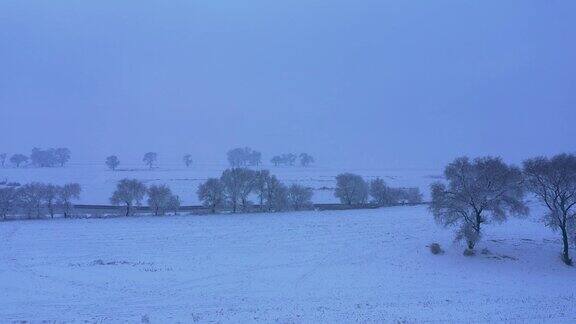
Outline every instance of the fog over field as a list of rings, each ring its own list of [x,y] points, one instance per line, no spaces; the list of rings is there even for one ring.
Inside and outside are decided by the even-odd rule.
[[[199,163],[222,163],[227,149],[246,145],[262,151],[267,159],[280,152],[311,152],[324,165],[352,167],[402,167],[439,168],[459,155],[501,155],[508,161],[518,163],[527,156],[575,150],[575,73],[571,73],[576,50],[576,25],[572,14],[576,8],[574,1],[545,1],[467,2],[448,0],[430,2],[375,0],[356,2],[347,0],[274,2],[258,0],[238,1],[119,1],[71,2],[31,0],[27,1],[3,1],[0,5],[0,124],[3,131],[0,148],[10,153],[27,152],[33,147],[70,147],[75,162],[100,162],[107,155],[115,154],[137,163],[146,151],[158,152],[165,163],[178,163],[185,152],[191,152]]]
[[[575,0],[461,1],[353,0],[182,0],[116,1],[0,0],[0,323],[516,323],[576,323],[576,18]]]

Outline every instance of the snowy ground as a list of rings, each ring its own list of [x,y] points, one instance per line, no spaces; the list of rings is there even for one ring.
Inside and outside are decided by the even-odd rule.
[[[147,184],[168,184],[177,195],[179,195],[185,205],[198,204],[196,194],[197,186],[209,177],[218,177],[226,167],[225,165],[196,165],[190,168],[185,168],[179,165],[160,165],[158,169],[148,170],[139,164],[127,165],[116,171],[110,171],[102,164],[71,164],[63,168],[0,168],[0,181],[27,183],[36,181],[57,184],[63,184],[69,182],[79,182],[82,186],[81,204],[108,204],[111,195],[118,180],[125,178],[134,178],[142,180]],[[380,176],[392,186],[403,187],[419,187],[425,195],[430,184],[441,174],[441,170],[421,169],[353,169],[315,166],[306,168],[296,167],[282,167],[264,166],[286,184],[297,183],[303,184],[314,188],[314,203],[327,203],[336,202],[331,189],[335,187],[335,176],[344,172],[351,172],[363,175],[367,181]]]
[[[138,217],[133,218],[19,221],[0,223],[0,322],[22,321],[79,322],[138,322],[149,319],[150,323],[231,322],[329,323],[372,322],[478,322],[497,321],[566,323],[576,321],[576,269],[562,265],[559,259],[560,243],[557,235],[533,220],[513,220],[503,225],[487,227],[485,237],[478,250],[487,248],[491,254],[463,257],[463,246],[452,244],[452,231],[436,227],[425,206],[354,211],[202,216]],[[446,250],[445,255],[433,256],[426,247],[430,242],[439,242]]]

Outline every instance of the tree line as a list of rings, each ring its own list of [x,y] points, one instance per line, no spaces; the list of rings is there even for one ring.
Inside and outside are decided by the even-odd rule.
[[[572,154],[560,154],[550,158],[540,157],[524,160],[522,168],[504,163],[500,157],[482,157],[471,160],[467,157],[457,158],[444,169],[445,181],[437,182],[431,185],[432,200],[429,208],[437,222],[443,226],[457,228],[455,240],[464,240],[467,245],[466,255],[472,254],[477,243],[481,239],[485,224],[505,222],[509,216],[526,216],[529,210],[526,201],[527,194],[531,194],[548,210],[543,216],[544,224],[553,230],[560,232],[563,247],[561,258],[565,264],[572,265],[569,250],[570,244],[576,244],[576,156]]]
[[[227,160],[231,168],[238,168],[257,167],[262,164],[262,153],[251,148],[246,147],[230,149],[227,153]],[[291,153],[274,156],[271,160],[271,163],[275,166],[295,166],[297,162],[303,167],[307,167],[315,162],[315,160],[309,153],[302,153],[298,155]],[[148,152],[143,155],[142,161],[149,169],[153,169],[157,163],[159,154],[155,152]],[[119,166],[121,162],[117,155],[110,155],[105,160],[105,164],[110,170],[115,171]],[[189,168],[193,163],[192,154],[185,154],[182,159],[185,166]]]
[[[23,185],[2,183],[3,187],[0,187],[0,215],[4,221],[9,214],[23,214],[30,218],[41,218],[48,214],[52,219],[56,213],[60,213],[69,218],[73,209],[73,201],[80,199],[81,187],[78,183],[70,183],[61,186],[36,182]]]
[[[55,167],[59,166],[62,167],[67,163],[68,163],[71,157],[71,151],[67,148],[48,148],[50,149],[33,148],[28,156],[20,153],[14,154],[8,159],[8,153],[0,153],[0,167],[6,167],[7,159],[14,167],[18,168],[26,166],[45,167]]]

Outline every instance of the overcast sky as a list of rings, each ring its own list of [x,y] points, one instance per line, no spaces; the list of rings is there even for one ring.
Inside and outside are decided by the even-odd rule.
[[[499,155],[514,163],[528,156],[576,150],[576,0],[465,1],[309,0],[272,1],[266,0],[50,1],[2,0],[0,6],[0,151],[28,153],[32,147],[68,146],[72,149],[74,162],[103,160],[106,155],[117,154],[122,158],[138,160],[145,151],[157,151],[164,162],[179,162],[182,154],[189,151],[200,163],[224,160],[227,148],[246,145],[262,151],[267,160],[273,153],[306,151],[318,157],[319,164],[395,167],[439,167],[459,155]]]

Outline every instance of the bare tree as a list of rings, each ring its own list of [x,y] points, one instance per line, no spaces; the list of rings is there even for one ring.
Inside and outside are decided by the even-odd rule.
[[[553,229],[561,232],[563,247],[562,259],[565,264],[572,265],[572,260],[569,255],[569,240],[576,235],[576,229],[574,225],[576,221],[576,156],[572,154],[560,154],[551,158],[539,157],[527,160],[523,165],[523,169],[527,187],[548,210],[548,214],[544,215],[545,224]]]
[[[261,164],[261,153],[252,149],[248,147],[238,148],[232,149],[227,152],[227,158],[229,163],[232,168],[242,168],[248,166],[257,166]]]
[[[298,210],[309,209],[313,206],[312,201],[313,191],[311,188],[296,184],[292,184],[288,190],[288,200],[291,206],[294,210]]]
[[[19,204],[23,207],[29,219],[35,215],[39,219],[43,214],[42,208],[43,194],[43,189],[44,185],[40,183],[35,182],[26,184],[18,189]]]
[[[126,212],[125,215],[127,216],[131,215],[133,206],[137,206],[141,204],[141,202],[146,194],[146,188],[145,184],[140,181],[136,179],[123,179],[118,182],[116,190],[113,194],[110,200],[113,205],[119,205],[124,204],[126,208]]]
[[[384,180],[380,178],[376,178],[370,182],[369,191],[370,195],[372,198],[372,202],[380,206],[388,206],[393,205],[398,203],[399,197],[399,191],[395,189],[388,187]]]
[[[5,220],[8,214],[13,211],[18,201],[18,191],[12,187],[7,187],[5,188],[0,188],[0,216]]]
[[[170,196],[167,206],[167,210],[172,211],[174,215],[177,215],[180,209],[181,205],[181,201],[179,196],[173,194],[173,195]]]
[[[256,171],[255,175],[254,184],[254,191],[257,196],[258,196],[260,208],[264,210],[264,205],[266,194],[266,190],[269,183],[270,179],[271,176],[269,171],[267,170],[258,170],[260,171]]]
[[[265,203],[266,209],[270,212],[277,212],[282,211],[288,209],[289,205],[288,194],[288,190],[287,186],[280,182],[276,177],[272,175],[267,180],[265,198]]]
[[[0,164],[2,168],[3,166],[4,168],[5,164],[7,158],[7,154],[5,153],[0,153]]]
[[[237,211],[240,205],[245,211],[249,204],[248,198],[249,194],[253,191],[255,178],[255,171],[244,168],[232,168],[224,171],[220,179],[224,187],[224,192],[233,212]]]
[[[154,164],[157,160],[158,154],[153,152],[149,152],[145,154],[143,158],[143,162],[151,169],[152,169]]]
[[[278,166],[283,163],[282,157],[280,156],[275,156],[271,159],[271,163],[275,166],[277,167]]]
[[[397,190],[400,202],[401,201],[405,204],[418,204],[422,203],[422,195],[420,192],[419,188],[402,188]]]
[[[118,157],[114,155],[112,155],[107,157],[105,162],[107,166],[110,170],[115,171],[118,166],[120,165],[120,161]]]
[[[54,151],[54,157],[56,162],[62,167],[70,160],[71,156],[71,151],[67,148],[56,148]]]
[[[20,167],[22,163],[24,163],[28,161],[28,157],[22,154],[15,154],[10,158],[10,162],[16,166],[18,168]]]
[[[368,185],[364,179],[360,176],[355,174],[347,173],[337,175],[336,179],[337,183],[335,192],[335,196],[340,199],[341,203],[349,205],[354,205],[365,204],[367,200],[368,196]]]
[[[57,186],[50,184],[46,184],[41,186],[42,194],[42,200],[44,203],[52,219],[54,217],[57,199],[61,188]]]
[[[300,165],[304,167],[306,167],[313,163],[314,163],[314,158],[310,155],[306,153],[301,153],[299,157],[300,157]]]
[[[476,244],[481,237],[481,224],[505,221],[509,215],[527,215],[528,209],[523,201],[524,195],[522,180],[522,174],[519,168],[507,165],[499,158],[489,157],[477,158],[472,162],[466,157],[456,159],[446,167],[444,174],[448,183],[437,182],[431,185],[432,199],[430,210],[438,223],[446,227],[453,226],[459,226],[456,240],[466,240],[469,250],[473,250]]]
[[[226,198],[224,192],[224,187],[220,179],[214,178],[209,178],[206,182],[202,183],[198,188],[197,193],[198,198],[202,203],[205,207],[209,207],[212,213],[216,212],[218,208],[221,208],[224,204]]]
[[[57,204],[62,208],[65,219],[71,214],[74,207],[73,201],[80,199],[81,189],[80,184],[76,183],[69,183],[62,186],[57,192],[58,197],[57,198]]]
[[[186,167],[190,167],[191,166],[193,162],[192,157],[190,154],[186,154],[185,156],[184,154],[183,161],[186,166]]]
[[[147,200],[149,206],[156,216],[160,215],[164,215],[169,208],[173,198],[172,192],[168,186],[164,185],[151,185],[148,189],[147,193],[148,195],[148,202]]]

